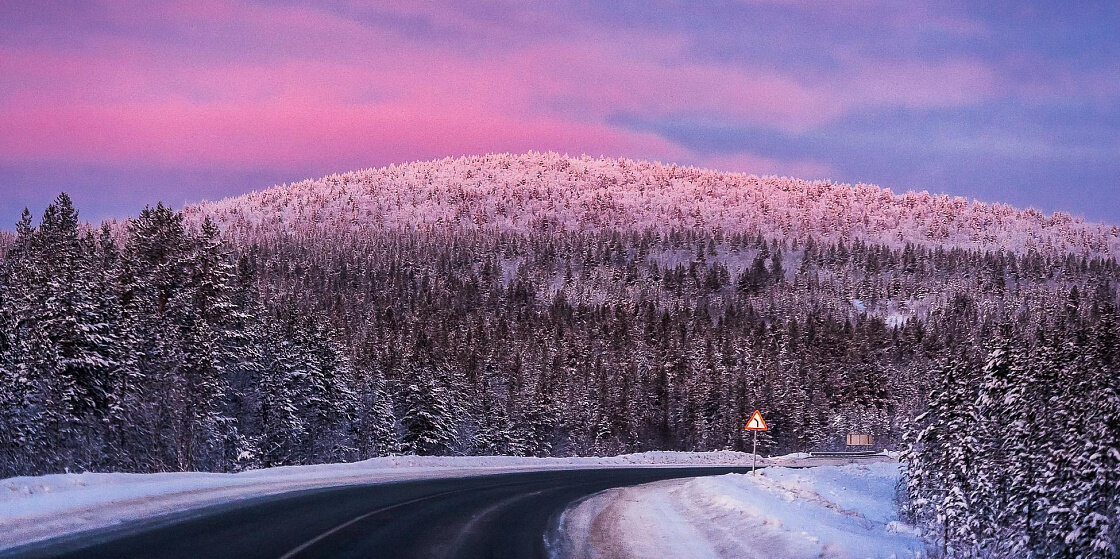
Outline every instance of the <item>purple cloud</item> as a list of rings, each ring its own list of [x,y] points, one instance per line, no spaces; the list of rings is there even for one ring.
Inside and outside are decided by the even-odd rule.
[[[949,111],[1001,103],[1032,104],[1073,95],[1098,103],[1117,99],[1116,70],[1105,63],[1073,68],[1052,51],[1036,66],[990,46],[1003,20],[932,5],[867,2],[823,8],[815,3],[752,1],[729,4],[594,4],[341,2],[321,3],[182,2],[152,4],[135,2],[52,4],[0,3],[0,117],[0,168],[23,169],[92,165],[129,175],[139,169],[163,169],[166,174],[228,171],[229,179],[266,173],[318,173],[454,154],[537,149],[646,158],[764,173],[831,176],[839,167],[827,153],[777,152],[745,142],[732,152],[707,150],[663,133],[617,125],[617,116],[727,122],[799,136],[826,129],[850,115],[879,110]],[[15,173],[0,174],[0,190],[36,202],[15,188]],[[268,186],[230,183],[229,193]]]

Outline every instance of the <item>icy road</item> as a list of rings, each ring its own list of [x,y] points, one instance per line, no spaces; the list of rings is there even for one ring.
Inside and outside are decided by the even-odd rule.
[[[0,557],[164,558],[233,557],[259,558],[342,557],[430,558],[435,557],[499,557],[520,558],[549,557],[548,533],[566,507],[573,502],[606,489],[676,478],[743,472],[743,468],[715,467],[687,468],[650,468],[646,467],[512,473],[453,479],[424,480],[304,491],[240,501],[84,533],[0,552]]]
[[[0,480],[0,557],[474,557],[683,558],[921,557],[923,545],[915,533],[898,521],[893,498],[900,470],[892,457],[874,455],[845,466],[849,459],[824,459],[793,455],[759,460],[768,467],[754,475],[744,475],[748,455],[726,451],[709,453],[654,452],[602,458],[419,457],[393,456],[355,463],[273,468],[234,474],[60,474]]]

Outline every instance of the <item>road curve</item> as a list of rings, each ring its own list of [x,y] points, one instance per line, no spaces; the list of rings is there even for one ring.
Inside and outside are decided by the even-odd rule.
[[[460,478],[387,483],[309,490],[234,502],[33,544],[0,552],[0,557],[149,558],[218,558],[223,557],[289,559],[324,557],[451,558],[531,558],[548,556],[544,535],[558,516],[571,502],[606,489],[667,479],[750,471],[746,468],[717,467],[653,468],[645,467],[513,473]]]

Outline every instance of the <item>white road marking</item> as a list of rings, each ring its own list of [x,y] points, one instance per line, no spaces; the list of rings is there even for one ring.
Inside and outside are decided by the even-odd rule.
[[[409,505],[426,500],[451,494],[465,491],[468,489],[458,489],[425,496],[378,509],[365,513],[324,532],[282,555],[279,559],[291,559],[300,553],[306,550],[317,543],[346,528],[369,517],[397,508]]]
[[[520,500],[538,495],[549,490],[540,490],[534,492],[516,495],[510,498],[501,501],[477,513],[466,523],[462,526],[457,537],[451,547],[452,550],[458,550],[475,526],[485,517],[502,508]]]

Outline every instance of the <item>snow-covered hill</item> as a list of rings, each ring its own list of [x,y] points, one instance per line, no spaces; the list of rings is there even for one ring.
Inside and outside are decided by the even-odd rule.
[[[531,152],[526,154],[499,154],[411,163],[326,176],[185,209],[196,220],[207,214],[235,237],[307,232],[343,233],[403,228],[430,229],[478,228],[502,231],[694,229],[758,233],[770,238],[857,239],[896,246],[908,243],[1022,252],[1033,248],[1044,254],[1113,255],[1120,253],[1120,227],[1087,223],[1064,213],[1051,214],[924,192],[899,194],[868,184],[851,185],[773,176],[762,177],[633,160],[580,157]]]

